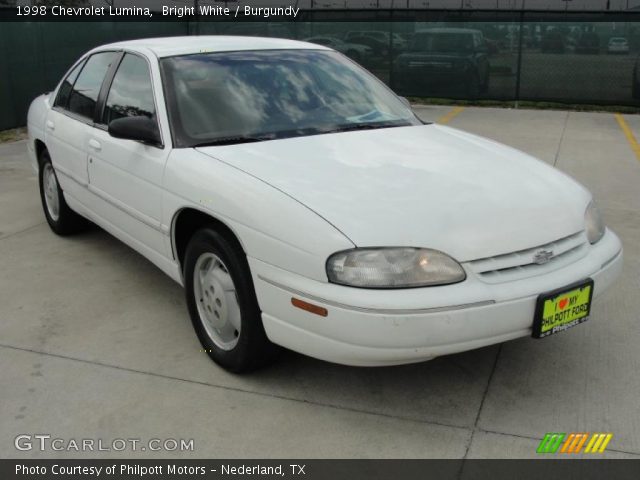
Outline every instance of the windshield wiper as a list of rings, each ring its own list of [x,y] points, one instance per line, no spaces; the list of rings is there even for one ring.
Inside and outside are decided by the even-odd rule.
[[[259,136],[236,136],[222,137],[191,145],[192,148],[228,145],[259,142],[281,138],[287,138],[307,135],[324,134],[385,128],[411,126],[411,123],[404,122],[398,123],[382,122],[362,122],[360,123],[354,123],[327,129],[302,129],[274,134],[267,134]]]
[[[211,140],[193,145],[190,147],[194,148],[212,146],[217,146],[238,144],[247,143],[259,142],[273,139],[273,136],[230,136]]]
[[[337,127],[327,130],[323,130],[322,133],[336,133],[354,131],[396,127],[409,126],[412,124],[408,123],[380,123],[368,122],[366,123],[355,123]]]

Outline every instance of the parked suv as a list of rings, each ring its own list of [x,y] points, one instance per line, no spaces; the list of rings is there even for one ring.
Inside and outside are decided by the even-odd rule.
[[[459,28],[432,28],[416,32],[409,48],[409,52],[398,56],[396,60],[396,87],[406,93],[427,89],[438,90],[446,90],[450,93],[472,98],[487,90],[489,82],[489,69],[488,50],[482,33],[478,30]]]

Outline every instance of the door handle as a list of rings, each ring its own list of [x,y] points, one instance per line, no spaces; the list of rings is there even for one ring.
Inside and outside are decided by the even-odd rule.
[[[51,130],[51,131],[55,130],[55,125],[51,120],[47,120],[49,121],[46,121],[46,125],[47,129]]]
[[[92,149],[96,151],[100,151],[101,149],[101,143],[94,139],[90,139],[88,143],[89,147]]]

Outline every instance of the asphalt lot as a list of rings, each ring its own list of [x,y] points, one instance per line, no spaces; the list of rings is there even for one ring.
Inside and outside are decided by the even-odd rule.
[[[99,229],[71,238],[55,237],[44,221],[37,190],[37,180],[27,163],[24,141],[0,145],[0,437],[0,458],[82,457],[285,458],[291,457],[324,458],[536,457],[535,449],[546,432],[612,432],[605,458],[640,457],[640,322],[640,163],[614,114],[478,108],[420,107],[415,110],[425,119],[447,121],[450,125],[504,142],[534,155],[579,179],[594,192],[609,224],[621,237],[625,250],[625,269],[617,284],[594,304],[592,320],[577,328],[538,342],[528,338],[409,366],[368,369],[337,366],[287,352],[274,367],[246,376],[235,376],[222,371],[201,351],[186,311],[181,288],[134,251]],[[68,439],[163,438],[194,439],[195,452],[59,452],[15,451],[15,435],[40,433]],[[640,115],[623,117],[635,137],[640,139]]]

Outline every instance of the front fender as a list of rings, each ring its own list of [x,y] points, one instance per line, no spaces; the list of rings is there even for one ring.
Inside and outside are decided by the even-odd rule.
[[[176,149],[170,154],[164,176],[165,196],[163,203],[163,225],[171,226],[176,214],[184,208],[192,208],[208,214],[227,225],[237,236],[246,254],[250,257],[291,272],[320,281],[327,281],[325,266],[327,258],[337,251],[356,247],[348,238],[327,221],[298,201],[263,181],[221,161],[192,149]]]

